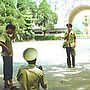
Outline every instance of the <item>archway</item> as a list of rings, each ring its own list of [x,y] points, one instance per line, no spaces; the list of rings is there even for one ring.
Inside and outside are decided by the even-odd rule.
[[[68,23],[71,23],[71,25],[73,21],[75,16],[82,11],[86,10],[90,10],[90,6],[86,5],[83,5],[79,6],[73,9],[69,16]]]

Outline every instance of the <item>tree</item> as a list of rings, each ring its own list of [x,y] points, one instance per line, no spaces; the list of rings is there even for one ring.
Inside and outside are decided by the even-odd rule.
[[[20,12],[24,10],[25,10],[26,6],[26,0],[18,0],[17,5],[17,9],[21,11]]]
[[[18,11],[19,9],[22,14],[26,14],[24,13],[28,10],[27,9],[33,14],[33,17],[35,17],[37,12],[37,7],[36,2],[35,2],[32,0],[18,0],[18,1],[17,5]]]
[[[37,7],[36,2],[35,2],[32,0],[27,0],[27,5],[32,13],[33,17],[35,18],[37,13]]]
[[[39,6],[38,8],[37,15],[37,19],[38,19],[36,24],[39,26],[43,27],[44,29],[44,34],[45,36],[45,31],[53,27],[54,29],[54,24],[58,23],[57,22],[58,17],[57,17],[56,13],[52,11],[50,6],[47,2],[46,0],[42,0],[42,1]]]
[[[23,30],[26,22],[25,21],[23,17],[23,16],[18,9],[16,9],[15,5],[14,0],[1,0],[0,3],[0,32],[1,30],[4,31],[5,30],[5,26],[9,23],[17,25],[15,26],[17,27],[16,32],[19,32],[19,30],[23,29],[21,30]],[[19,33],[17,33],[17,34],[18,34]]]
[[[17,4],[17,9],[20,11],[21,14],[22,14],[26,23],[25,23],[25,25],[32,25],[33,22],[35,22],[35,20],[34,19],[36,18],[36,15],[37,15],[37,6],[36,3],[33,1],[32,0],[19,0]],[[31,34],[32,37],[32,33],[30,31],[32,31],[30,30],[28,33]],[[31,28],[25,28],[25,30],[27,29],[31,29]],[[34,16],[30,18],[29,16]],[[29,19],[29,20],[26,20],[26,17],[27,17],[27,19]],[[27,31],[25,31],[25,36]],[[25,16],[27,16],[25,17]],[[30,22],[30,21],[32,21]],[[31,19],[31,20],[30,19]],[[32,26],[31,26],[32,27]]]

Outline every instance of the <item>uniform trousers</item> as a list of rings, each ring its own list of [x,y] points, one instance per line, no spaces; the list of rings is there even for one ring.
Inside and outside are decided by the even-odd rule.
[[[11,56],[3,56],[3,70],[4,78],[2,79],[7,80],[12,80],[13,72],[13,57]]]
[[[75,55],[73,54],[74,52],[74,48],[70,47],[66,47],[67,59],[67,64],[70,69],[71,67],[71,58],[72,60],[72,66],[75,67]]]

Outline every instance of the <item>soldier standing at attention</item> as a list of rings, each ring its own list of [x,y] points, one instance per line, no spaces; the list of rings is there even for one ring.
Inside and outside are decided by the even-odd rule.
[[[22,89],[20,90],[40,90],[40,86],[41,84],[42,88],[46,89],[47,87],[47,79],[46,81],[45,76],[43,70],[41,70],[42,68],[41,67],[39,68],[40,67],[36,66],[37,56],[37,50],[34,48],[28,48],[24,51],[23,56],[26,61],[27,61],[28,65],[26,67],[25,65],[20,68],[17,75],[17,79],[20,84],[20,85]]]
[[[66,25],[68,29],[68,32],[67,33],[65,33],[65,35],[64,35],[64,40],[66,40],[67,46],[66,46],[66,53],[67,53],[67,65],[68,65],[68,68],[71,68],[71,57],[72,57],[72,66],[73,66],[73,69],[75,67],[75,47],[76,47],[76,36],[75,33],[72,31],[72,24],[68,24]],[[70,57],[70,56],[72,56]]]

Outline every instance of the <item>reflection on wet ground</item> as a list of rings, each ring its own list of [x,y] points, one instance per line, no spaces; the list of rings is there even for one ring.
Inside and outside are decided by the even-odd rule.
[[[48,85],[49,90],[51,90],[51,88],[54,90],[89,90],[90,88],[90,64],[79,64],[75,67],[77,68],[66,68],[66,67],[62,65],[58,65],[54,66],[56,65],[51,66],[47,66],[46,70],[44,71],[46,71],[46,75],[48,80],[49,87]]]

